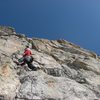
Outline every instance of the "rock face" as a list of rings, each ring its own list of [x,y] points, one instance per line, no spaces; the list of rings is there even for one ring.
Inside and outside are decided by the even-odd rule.
[[[100,100],[100,57],[99,57],[93,52],[84,49],[71,43],[64,40],[50,40],[34,38],[30,38],[26,37],[23,35],[16,34],[14,29],[10,27],[5,27],[1,26],[0,29],[0,100]],[[14,61],[21,57],[25,47],[28,43],[32,48],[33,56],[34,60],[33,63],[35,67],[40,68],[35,71],[29,69],[27,65],[21,66],[14,63]]]

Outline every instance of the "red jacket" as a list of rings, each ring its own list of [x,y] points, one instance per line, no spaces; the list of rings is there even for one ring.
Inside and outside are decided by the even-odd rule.
[[[26,49],[25,50],[23,56],[31,56],[32,54],[31,50],[28,48]]]

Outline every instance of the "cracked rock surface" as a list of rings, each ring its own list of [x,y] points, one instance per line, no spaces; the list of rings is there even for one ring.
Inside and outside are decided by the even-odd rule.
[[[29,38],[24,35],[20,34],[16,34],[15,30],[13,28],[4,26],[0,26],[0,100],[100,100],[100,57],[98,56],[93,52],[84,49],[74,44],[64,40],[50,40],[34,38]],[[33,62],[34,66],[38,68],[40,68],[35,71],[34,71],[28,68],[27,65],[21,66],[13,62],[17,59],[15,58],[20,58],[23,53],[24,49],[27,44],[30,45],[33,55],[32,55],[34,59]]]

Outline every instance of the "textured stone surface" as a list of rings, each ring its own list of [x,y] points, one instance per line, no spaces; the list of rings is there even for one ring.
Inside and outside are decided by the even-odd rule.
[[[99,57],[93,52],[84,49],[67,41],[63,40],[50,40],[34,38],[33,39],[25,37],[24,35],[16,34],[14,29],[9,27],[2,27],[4,26],[0,27],[0,100],[100,100],[100,57]],[[14,61],[17,61],[17,57],[18,58],[22,57],[22,54],[26,45],[30,45],[30,47],[32,47],[33,56],[34,60],[33,62],[34,66],[38,68],[36,71],[33,71],[26,66],[28,65],[21,66],[14,63]]]

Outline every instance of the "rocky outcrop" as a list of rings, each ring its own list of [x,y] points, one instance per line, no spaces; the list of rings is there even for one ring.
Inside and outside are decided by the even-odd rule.
[[[84,49],[67,41],[63,40],[50,40],[34,38],[29,38],[23,35],[17,34],[16,33],[14,29],[10,27],[2,27],[4,26],[0,27],[0,100],[100,100],[100,57],[99,57],[93,52]],[[33,64],[38,69],[34,71],[30,69],[29,69],[27,65],[21,66],[13,62],[17,60],[17,59],[21,57],[22,54],[24,49],[27,44],[31,47],[33,53],[33,57],[34,59]]]

